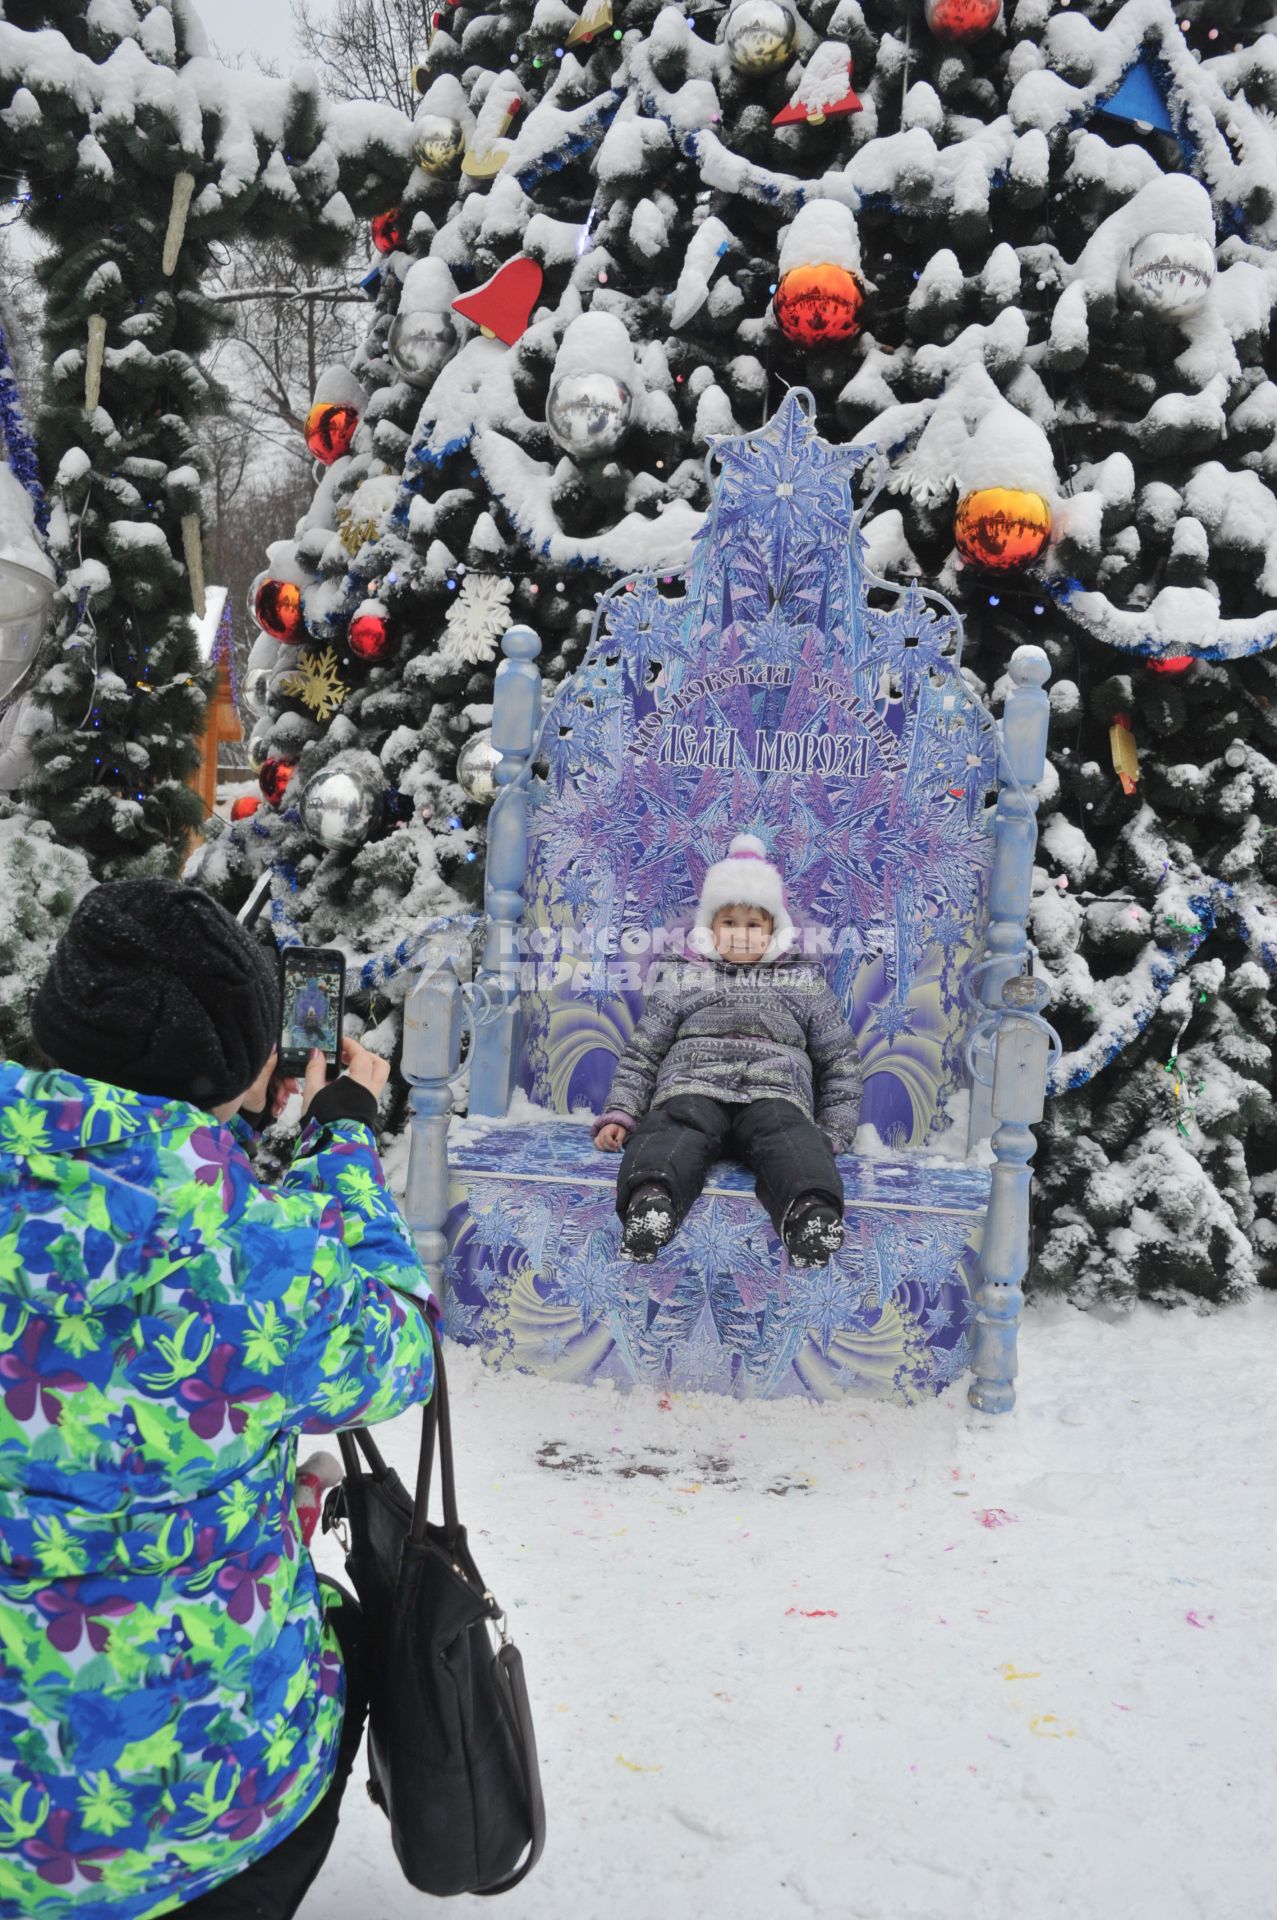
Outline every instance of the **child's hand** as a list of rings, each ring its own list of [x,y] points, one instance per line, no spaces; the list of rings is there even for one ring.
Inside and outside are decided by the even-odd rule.
[[[619,1123],[612,1122],[601,1128],[595,1138],[595,1146],[601,1150],[611,1152],[620,1151],[623,1147],[629,1131]]]

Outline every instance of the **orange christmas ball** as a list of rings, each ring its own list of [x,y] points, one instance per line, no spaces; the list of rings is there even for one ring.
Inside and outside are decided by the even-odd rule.
[[[295,764],[269,756],[263,762],[259,772],[259,783],[266,800],[275,806],[279,805],[296,770]]]
[[[244,795],[234,801],[230,811],[231,821],[238,821],[249,818],[257,812],[262,803],[261,795]]]
[[[828,263],[790,268],[781,278],[772,304],[781,332],[793,343],[806,348],[819,348],[846,340],[857,332],[864,294],[854,275],[846,268]]]
[[[375,250],[384,255],[397,251],[403,244],[403,232],[400,208],[394,207],[371,219],[371,236]]]
[[[320,402],[312,406],[307,416],[305,431],[306,443],[312,454],[324,465],[330,465],[348,452],[359,424],[359,413],[354,407],[345,404]]]
[[[958,549],[965,562],[990,570],[1005,571],[1024,566],[1038,558],[1051,535],[1052,517],[1048,502],[1038,493],[991,486],[969,492],[960,500],[955,519],[955,538]]]
[[[1001,10],[1001,0],[925,0],[925,15],[928,27],[939,38],[960,42],[971,41],[991,29]]]
[[[268,577],[261,582],[254,596],[253,613],[258,625],[272,638],[285,644],[297,644],[305,638],[301,589],[296,583]]]
[[[359,659],[372,663],[380,661],[389,651],[392,641],[392,633],[389,620],[381,613],[366,612],[357,615],[351,622],[348,635],[348,641],[351,652]]]

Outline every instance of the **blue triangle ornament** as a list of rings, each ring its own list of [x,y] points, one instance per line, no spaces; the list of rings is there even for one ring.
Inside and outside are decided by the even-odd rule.
[[[1163,84],[1150,57],[1146,53],[1127,70],[1115,91],[1097,105],[1097,110],[1113,118],[1121,119],[1176,136],[1177,130],[1170,114]]]

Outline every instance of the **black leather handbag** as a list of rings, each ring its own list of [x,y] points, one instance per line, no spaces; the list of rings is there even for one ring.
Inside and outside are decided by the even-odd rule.
[[[424,1413],[415,1502],[364,1428],[339,1434],[345,1477],[328,1497],[324,1527],[348,1526],[345,1567],[365,1614],[370,1673],[368,1793],[389,1817],[394,1850],[408,1882],[428,1895],[495,1894],[510,1890],[530,1872],[544,1848],[545,1817],[536,1746],[521,1657],[505,1630],[505,1617],[475,1565],[457,1511],[446,1375],[438,1333],[434,1328],[435,1389]],[[445,1519],[440,1526],[426,1520],[437,1432]]]

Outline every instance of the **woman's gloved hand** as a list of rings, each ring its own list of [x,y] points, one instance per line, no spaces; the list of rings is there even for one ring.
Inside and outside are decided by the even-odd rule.
[[[348,1037],[343,1037],[341,1044],[342,1073],[332,1082],[327,1080],[328,1064],[325,1054],[318,1049],[312,1050],[308,1058],[302,1090],[303,1095],[302,1120],[310,1117],[312,1108],[322,1095],[328,1096],[320,1102],[322,1109],[333,1108],[332,1113],[325,1111],[315,1117],[335,1118],[345,1104],[343,1097],[356,1087],[371,1097],[372,1115],[367,1114],[367,1101],[356,1096],[348,1117],[375,1118],[375,1110],[389,1075],[389,1062]]]

